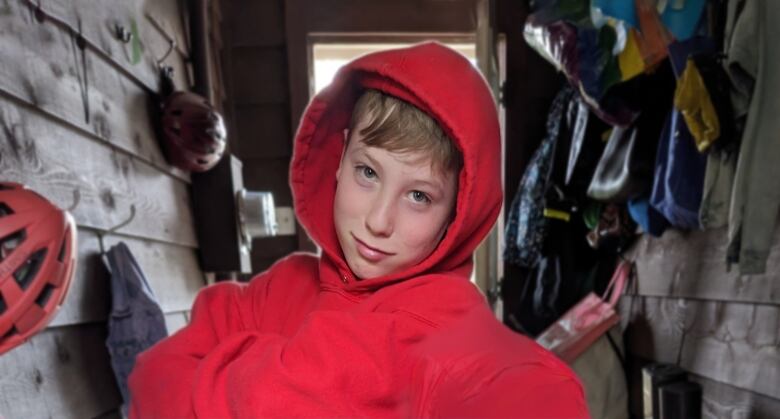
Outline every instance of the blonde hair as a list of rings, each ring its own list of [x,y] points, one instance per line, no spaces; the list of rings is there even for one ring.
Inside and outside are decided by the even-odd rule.
[[[351,133],[359,122],[367,117],[368,125],[359,132],[364,136],[362,140],[365,145],[399,153],[419,152],[431,157],[431,165],[436,169],[452,170],[454,173],[458,173],[463,164],[462,155],[453,142],[432,118],[414,106],[397,98],[369,88],[362,94],[355,105],[352,115],[349,128]]]

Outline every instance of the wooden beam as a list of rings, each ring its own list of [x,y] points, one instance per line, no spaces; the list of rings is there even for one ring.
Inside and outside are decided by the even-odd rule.
[[[638,283],[638,294],[652,296],[664,296],[716,300],[780,304],[780,243],[780,229],[775,235],[775,240],[767,264],[768,268],[766,274],[748,276],[739,274],[737,265],[728,272],[726,264],[726,254],[727,240],[725,228],[708,231],[684,232],[677,230],[667,230],[660,239],[644,235],[632,249],[630,258],[636,260]]]

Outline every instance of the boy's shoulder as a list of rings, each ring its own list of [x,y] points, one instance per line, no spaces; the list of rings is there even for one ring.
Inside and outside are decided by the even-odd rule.
[[[290,275],[302,275],[311,274],[316,275],[318,271],[319,257],[314,254],[306,252],[294,252],[276,261],[268,268],[252,277],[250,281],[250,286],[260,282],[270,282],[273,278],[280,277],[286,277]]]
[[[319,256],[309,252],[294,252],[275,262],[267,271],[276,274],[288,272],[317,272],[319,268]]]
[[[298,290],[297,294],[303,291],[311,292],[310,287],[306,287],[305,282],[314,285],[318,283],[319,261],[319,257],[311,253],[303,252],[294,252],[274,262],[269,268],[253,277],[249,282],[249,294],[256,294],[260,292],[267,294],[273,293],[278,299],[286,293],[291,292],[287,289]]]

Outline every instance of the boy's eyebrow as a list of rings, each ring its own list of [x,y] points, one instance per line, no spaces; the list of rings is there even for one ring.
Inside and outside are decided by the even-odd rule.
[[[375,168],[381,168],[381,164],[377,161],[370,155],[366,149],[361,149],[360,151],[371,163]]]
[[[438,183],[436,183],[421,179],[416,179],[412,182],[414,183],[423,184],[428,186],[434,189],[439,194],[443,193],[443,187]]]

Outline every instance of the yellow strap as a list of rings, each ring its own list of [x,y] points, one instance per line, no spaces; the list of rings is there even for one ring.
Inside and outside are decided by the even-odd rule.
[[[544,217],[562,220],[566,222],[570,222],[571,214],[567,212],[559,210],[549,208],[545,208],[543,212]]]

